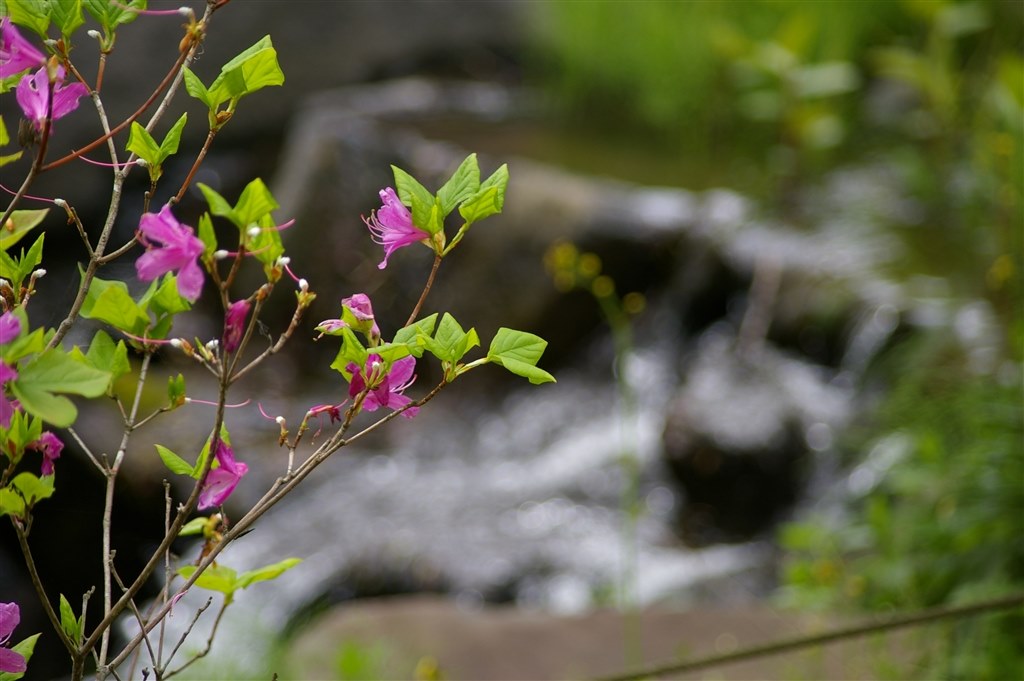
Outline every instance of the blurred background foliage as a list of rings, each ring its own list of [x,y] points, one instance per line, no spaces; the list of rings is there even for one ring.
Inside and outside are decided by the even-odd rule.
[[[779,535],[787,556],[778,596],[784,604],[807,608],[911,609],[966,601],[1024,589],[1024,397],[1022,393],[1024,226],[1024,4],[1017,2],[955,2],[938,0],[807,2],[562,2],[546,4],[537,28],[532,74],[564,125],[566,142],[551,153],[570,155],[571,145],[630,136],[615,172],[637,180],[695,188],[729,186],[759,199],[781,216],[800,226],[799,196],[832,169],[874,161],[897,167],[924,211],[919,229],[900,233],[912,245],[902,275],[924,274],[948,280],[953,297],[986,299],[996,312],[1001,356],[984,370],[971,363],[969,345],[946,330],[917,334],[883,354],[873,372],[886,384],[877,403],[844,443],[852,493],[840,514],[787,524]],[[921,671],[926,678],[1017,679],[1024,664],[1024,618],[1019,612],[972,619],[940,629],[939,646],[924,648]]]

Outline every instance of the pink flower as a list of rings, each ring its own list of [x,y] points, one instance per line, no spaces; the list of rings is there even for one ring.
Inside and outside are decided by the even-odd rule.
[[[370,299],[366,294],[358,293],[341,301],[343,307],[348,309],[357,322],[355,329],[368,335],[379,338],[380,330],[375,320]],[[341,319],[329,319],[319,323],[316,328],[323,333],[333,334],[342,328],[354,326]]]
[[[16,403],[8,398],[3,390],[3,385],[18,378],[18,373],[12,366],[0,361],[0,427],[9,427]],[[0,346],[8,344],[21,334],[21,324],[18,318],[14,313],[9,311],[0,316]]]
[[[387,374],[382,373],[384,364],[380,355],[370,354],[365,367],[362,372],[356,363],[349,363],[345,370],[352,374],[349,390],[350,396],[354,398],[370,386],[362,405],[365,410],[371,412],[381,407],[386,407],[397,410],[412,402],[411,398],[404,395],[403,391],[412,385],[415,380],[415,358],[410,356],[395,361]],[[420,407],[410,407],[401,414],[407,418],[414,418]]]
[[[225,326],[222,343],[225,352],[231,353],[238,349],[240,343],[244,332],[246,319],[250,309],[250,304],[247,299],[242,299],[231,304],[226,312],[225,319]]]
[[[371,213],[370,219],[363,218],[370,231],[374,241],[385,248],[385,256],[377,268],[384,269],[391,254],[399,248],[430,238],[429,234],[413,225],[412,216],[409,210],[402,204],[393,188],[389,187],[378,192],[383,204],[381,208]]]
[[[41,476],[53,475],[54,471],[54,462],[60,457],[64,444],[56,435],[49,431],[44,431],[38,439],[26,446],[26,449],[37,451],[43,454],[43,460],[41,466]]]
[[[216,457],[219,467],[212,469],[208,474],[203,488],[200,493],[198,501],[198,509],[201,510],[222,505],[232,493],[240,480],[248,471],[247,463],[235,461],[233,451],[221,440],[217,440]]]
[[[0,603],[0,646],[5,645],[10,638],[14,630],[20,621],[20,609],[17,603],[11,602],[9,603]],[[24,656],[5,647],[0,647],[0,672],[17,674],[25,672],[27,667]]]
[[[42,66],[34,75],[22,77],[16,88],[16,98],[24,114],[33,124],[37,131],[41,132],[46,119],[49,102],[49,79],[46,66]],[[84,84],[77,82],[64,85],[64,68],[59,66],[56,71],[56,79],[54,83],[51,119],[55,121],[63,117],[77,108],[80,98],[88,93],[88,89]]]
[[[0,78],[5,78],[31,68],[35,68],[45,64],[46,59],[44,54],[22,36],[13,25],[9,17],[4,17],[0,23]]]
[[[144,214],[141,219],[139,229],[141,236],[140,240],[147,247],[147,251],[136,261],[136,268],[139,278],[144,281],[150,281],[168,272],[179,270],[177,277],[178,292],[192,303],[199,297],[204,279],[198,260],[204,250],[204,244],[194,233],[192,228],[177,221],[172,214],[169,205],[165,205],[158,214],[150,213]],[[154,248],[148,240],[159,242],[161,246]]]

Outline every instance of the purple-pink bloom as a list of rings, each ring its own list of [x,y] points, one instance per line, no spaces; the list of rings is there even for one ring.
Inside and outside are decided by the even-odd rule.
[[[7,398],[3,389],[3,385],[18,378],[18,374],[14,367],[0,361],[0,427],[8,428],[15,408],[15,402]],[[0,316],[0,346],[8,344],[21,334],[21,322],[13,312],[9,311]]]
[[[251,306],[247,299],[243,299],[230,304],[225,315],[225,326],[222,340],[224,351],[230,353],[238,349],[245,329],[245,322]]]
[[[43,460],[41,464],[41,476],[53,475],[54,471],[54,462],[60,457],[64,444],[56,435],[49,431],[44,431],[38,439],[26,446],[26,449],[37,451],[43,454]]]
[[[371,336],[379,338],[380,331],[375,319],[370,299],[366,294],[357,293],[341,301],[343,307],[349,310],[358,323],[354,328]],[[322,333],[333,334],[343,328],[353,326],[342,319],[328,319],[319,323],[315,328]]]
[[[218,439],[216,451],[216,459],[219,464],[217,468],[210,470],[198,500],[198,509],[202,510],[222,505],[234,490],[240,480],[248,471],[247,464],[235,460],[233,450],[222,441]]]
[[[412,402],[411,398],[404,396],[403,391],[412,385],[415,380],[415,357],[408,356],[393,362],[391,369],[387,374],[382,374],[384,364],[380,355],[370,354],[363,370],[354,363],[349,363],[346,367],[346,371],[352,374],[349,390],[350,396],[354,398],[370,386],[362,405],[365,410],[371,412],[382,406],[397,410]],[[401,414],[405,417],[411,419],[418,413],[419,407],[410,407]]]
[[[178,270],[177,279],[178,292],[192,303],[199,297],[204,279],[203,273],[198,263],[198,259],[204,251],[204,244],[194,233],[192,228],[179,222],[172,214],[169,205],[165,205],[158,213],[147,213],[142,216],[139,227],[142,242],[148,249],[136,262],[136,268],[139,278],[144,281],[150,281],[168,272]],[[157,242],[162,245],[153,247],[149,240]]]
[[[16,88],[16,98],[24,114],[33,124],[36,130],[41,132],[47,116],[49,103],[49,79],[47,66],[43,66],[34,75],[22,77]],[[77,108],[80,98],[88,93],[88,88],[80,82],[64,84],[65,71],[62,66],[57,66],[56,77],[53,88],[53,100],[50,115],[53,121],[60,119]]]
[[[393,188],[389,187],[380,191],[379,195],[382,201],[382,207],[372,212],[369,219],[364,218],[364,222],[368,227],[375,242],[383,246],[385,250],[385,256],[377,268],[384,269],[391,254],[399,248],[430,238],[430,234],[414,226],[412,219],[412,215],[406,206],[402,204]]]
[[[14,630],[20,621],[20,609],[17,603],[11,602],[9,603],[0,603],[0,672],[19,674],[26,671],[27,665],[24,656],[3,646],[8,642]]]
[[[0,23],[0,78],[5,78],[31,68],[35,68],[44,65],[47,57],[22,36],[12,23],[10,17],[4,17]]]

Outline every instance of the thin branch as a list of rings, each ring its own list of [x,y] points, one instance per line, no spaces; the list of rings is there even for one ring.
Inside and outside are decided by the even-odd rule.
[[[431,288],[443,257],[439,254],[435,254],[435,258],[431,270],[424,288],[416,304],[404,326],[409,326],[415,321],[420,311]]]
[[[37,595],[52,626],[63,644],[74,660],[77,656],[78,649],[75,644],[68,636],[61,625],[59,617],[53,609],[37,570],[31,550],[28,544],[24,529],[19,521],[12,516],[11,520],[24,558],[29,571],[30,578],[36,591]]]
[[[688,661],[677,661],[605,677],[599,677],[594,681],[635,681],[720,666],[729,663],[788,652],[856,637],[947,619],[975,616],[987,612],[1016,608],[1024,604],[1024,593],[1020,593],[966,605],[954,606],[939,606],[899,616],[889,616],[874,618],[864,623],[841,628],[824,634],[795,637],[767,644],[753,646],[725,654],[713,655]]]
[[[129,603],[129,607],[139,624],[140,628],[145,626],[145,620],[138,608],[133,598]],[[158,659],[148,636],[143,639],[150,656],[151,661],[154,666],[158,663]],[[114,578],[122,591],[126,590],[124,583],[115,569],[113,573]]]
[[[226,597],[218,612],[203,650],[198,652],[191,658],[179,667],[163,675],[162,679],[168,679],[183,671],[197,661],[208,655],[212,649],[213,641],[224,614],[230,604]],[[173,656],[184,641],[189,632],[187,630],[168,659],[168,664]],[[204,609],[209,606],[212,600],[208,600]]]

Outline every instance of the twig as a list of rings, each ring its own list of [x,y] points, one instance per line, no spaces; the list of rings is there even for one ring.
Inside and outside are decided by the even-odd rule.
[[[206,642],[205,648],[197,653],[190,659],[179,667],[167,673],[162,675],[162,679],[168,679],[183,671],[197,661],[208,655],[211,650],[216,633],[223,616],[230,602],[226,598],[218,612]],[[179,644],[175,648],[168,660],[168,664],[173,656],[189,634],[192,626],[183,635]],[[208,607],[212,601],[210,598],[204,608]]]
[[[431,270],[424,288],[417,302],[404,326],[409,326],[414,322],[421,309],[424,302],[431,288],[442,259],[441,254],[435,254],[435,258]]]
[[[753,646],[725,654],[713,655],[688,661],[676,661],[611,676],[599,677],[593,681],[633,681],[692,671],[765,656],[772,655],[875,633],[928,623],[944,619],[968,617],[992,611],[1010,609],[1024,605],[1024,592],[970,604],[958,606],[939,606],[900,616],[874,618],[864,623],[841,628],[824,634],[795,637],[767,644]]]

